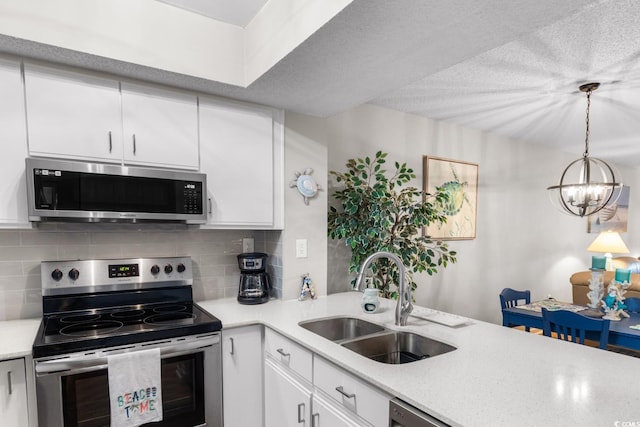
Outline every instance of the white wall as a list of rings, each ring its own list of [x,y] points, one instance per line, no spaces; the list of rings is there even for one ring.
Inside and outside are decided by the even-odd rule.
[[[298,298],[303,275],[308,272],[319,295],[327,295],[327,178],[328,172],[327,168],[326,125],[325,120],[287,112],[285,118],[285,228],[282,234],[282,258],[283,272],[281,296],[285,299]],[[319,194],[305,205],[303,198],[296,189],[288,187],[296,177],[295,173],[303,171],[308,168],[314,169],[312,175],[320,186]],[[296,258],[295,244],[297,239],[306,239],[308,244],[308,258]]]
[[[3,0],[0,4],[0,33],[10,36],[85,53],[244,87],[248,86],[347,6],[353,0],[270,0],[247,27],[243,28],[219,21],[154,0],[55,0]]]
[[[417,173],[415,185],[422,189],[422,155],[429,155],[479,163],[479,188],[477,218],[477,239],[450,242],[449,246],[458,252],[458,262],[441,271],[437,276],[416,275],[419,287],[415,297],[418,304],[497,323],[501,322],[498,294],[505,287],[531,290],[533,298],[543,299],[550,294],[559,299],[570,301],[572,297],[569,282],[571,273],[589,268],[591,254],[585,250],[597,234],[587,234],[586,220],[556,212],[550,203],[546,187],[557,182],[564,167],[578,156],[510,140],[492,134],[369,105],[364,105],[326,119],[329,170],[343,170],[347,159],[367,155],[373,156],[378,149],[389,152],[389,160],[406,161]],[[340,242],[329,241],[329,293],[348,289],[347,265],[349,253]],[[622,235],[634,256],[640,255],[639,228],[633,221],[634,201],[640,203],[640,193],[633,183],[637,180],[638,170],[621,169],[626,183],[631,184],[629,231]]]

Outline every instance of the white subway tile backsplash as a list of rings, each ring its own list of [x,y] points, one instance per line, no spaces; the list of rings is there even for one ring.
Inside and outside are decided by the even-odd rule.
[[[74,245],[89,244],[89,233],[83,232],[66,232],[62,231],[52,232],[44,232],[36,230],[31,231],[23,231],[21,234],[21,245],[24,246],[47,245]]]
[[[19,261],[9,261],[5,262],[0,262],[0,277],[8,277],[15,276],[23,274],[23,263]]]
[[[25,260],[30,261],[39,260],[53,260],[57,259],[58,250],[56,246],[5,246],[0,248],[0,260],[5,261],[21,261]]]
[[[0,246],[14,246],[20,244],[20,232],[14,231],[0,230]]]
[[[106,258],[121,258],[145,256],[192,256],[194,268],[193,294],[196,301],[236,296],[239,282],[239,271],[236,257],[242,250],[242,237],[254,237],[255,250],[269,254],[268,264],[274,286],[281,295],[281,258],[280,231],[222,230],[201,230],[192,226],[165,224],[86,224],[44,223],[31,230],[0,230],[0,321],[41,316],[41,294],[40,261],[52,260]]]

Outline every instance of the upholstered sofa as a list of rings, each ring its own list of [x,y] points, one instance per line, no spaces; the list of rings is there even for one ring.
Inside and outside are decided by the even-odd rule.
[[[631,257],[616,257],[612,259],[614,268],[625,268],[631,270],[630,286],[624,296],[627,297],[640,297],[640,259]],[[573,274],[570,278],[570,282],[572,286],[573,304],[585,305],[590,302],[587,294],[589,291],[589,282],[591,278],[591,271],[581,271]],[[605,290],[608,285],[615,275],[615,271],[606,271],[604,274],[604,284]]]

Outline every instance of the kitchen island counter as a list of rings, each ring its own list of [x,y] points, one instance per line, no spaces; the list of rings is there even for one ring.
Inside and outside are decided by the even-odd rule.
[[[224,328],[229,328],[260,323],[275,330],[385,391],[454,426],[565,426],[569,425],[614,426],[616,422],[640,422],[640,407],[630,385],[640,382],[640,359],[575,344],[475,320],[456,327],[451,327],[412,317],[404,327],[394,326],[395,301],[381,299],[379,312],[365,315],[360,308],[361,293],[345,292],[302,302],[295,300],[273,300],[261,305],[240,305],[234,299],[212,300],[198,303],[221,320]],[[332,316],[354,316],[395,329],[411,331],[436,339],[458,348],[453,352],[403,365],[388,365],[368,359],[298,326],[299,321]]]

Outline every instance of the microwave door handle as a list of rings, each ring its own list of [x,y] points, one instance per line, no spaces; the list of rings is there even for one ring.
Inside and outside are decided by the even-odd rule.
[[[108,359],[106,355],[98,356],[81,356],[37,362],[35,364],[35,370],[37,374],[44,374],[63,371],[68,371],[81,370],[86,371],[106,369],[108,365]],[[195,352],[195,351],[219,343],[220,339],[217,335],[206,339],[202,339],[192,342],[169,346],[160,348],[162,358],[182,355]],[[142,347],[135,350],[143,350],[146,348]]]

